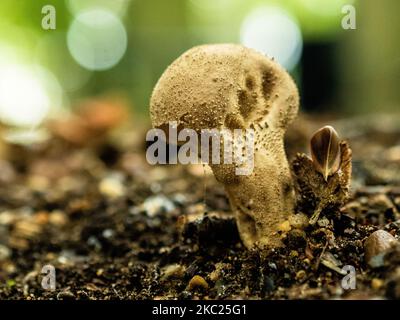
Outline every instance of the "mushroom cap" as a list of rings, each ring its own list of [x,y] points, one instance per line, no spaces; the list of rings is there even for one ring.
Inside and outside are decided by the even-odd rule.
[[[194,47],[187,51],[178,58],[167,68],[158,81],[151,96],[150,107],[151,120],[154,127],[162,127],[172,121],[177,121],[179,126],[196,130],[217,128],[240,129],[250,127],[257,124],[284,132],[286,128],[297,115],[299,100],[297,88],[291,77],[279,64],[256,51],[237,44],[213,44]]]

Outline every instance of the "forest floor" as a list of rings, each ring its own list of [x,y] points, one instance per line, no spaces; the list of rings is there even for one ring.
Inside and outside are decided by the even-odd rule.
[[[145,126],[138,126],[134,129],[121,127],[105,134],[89,138],[79,145],[68,140],[68,133],[52,134],[42,142],[26,146],[3,142],[0,164],[0,299],[367,299],[400,298],[400,246],[393,246],[373,268],[364,259],[364,241],[373,232],[381,228],[400,238],[400,117],[386,116],[330,121],[302,116],[288,132],[286,142],[289,160],[298,152],[308,152],[308,140],[314,130],[326,124],[332,124],[342,137],[348,140],[353,151],[353,178],[350,201],[342,208],[340,216],[331,221],[322,217],[315,226],[307,228],[304,233],[290,234],[284,239],[285,246],[267,253],[245,249],[240,240],[235,222],[222,186],[217,183],[209,170],[200,165],[183,166],[179,165],[150,166],[145,159]],[[47,290],[42,287],[42,268],[46,265],[54,266],[56,271],[56,290]],[[355,268],[356,289],[343,288],[342,281],[346,274],[341,270],[346,264]]]

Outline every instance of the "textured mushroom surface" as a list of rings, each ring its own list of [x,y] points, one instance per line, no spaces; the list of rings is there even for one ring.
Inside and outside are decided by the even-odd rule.
[[[232,207],[236,215],[239,232],[245,245],[250,248],[256,245],[269,248],[281,246],[280,226],[287,221],[294,212],[295,199],[290,171],[284,148],[284,135],[287,127],[297,115],[299,100],[297,87],[287,72],[278,64],[257,51],[236,44],[215,44],[195,47],[187,51],[170,65],[160,78],[154,89],[150,104],[151,119],[154,127],[162,127],[173,121],[177,121],[180,128],[190,128],[198,131],[202,129],[240,129],[253,128],[255,133],[254,171],[249,175],[235,175],[234,165],[220,164],[210,165],[218,181],[224,184]]]

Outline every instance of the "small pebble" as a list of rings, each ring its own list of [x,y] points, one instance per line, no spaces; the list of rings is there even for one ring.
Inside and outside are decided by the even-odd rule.
[[[99,189],[100,193],[107,197],[111,198],[115,198],[123,196],[125,193],[125,188],[120,179],[113,177],[108,177],[100,181],[99,185]]]
[[[26,239],[32,239],[38,236],[42,231],[42,226],[33,219],[29,218],[27,219],[21,220],[16,222],[14,226],[14,235],[21,238]]]
[[[365,254],[365,259],[368,264],[373,268],[383,266],[383,257],[386,252],[392,245],[396,240],[391,234],[383,230],[379,230],[372,233],[367,239],[364,244]]]
[[[175,207],[172,201],[171,201],[166,197],[162,195],[156,195],[158,196],[153,196],[146,199],[144,203],[142,204],[142,208],[146,213],[149,217],[153,217],[157,215],[162,213],[169,212],[175,209]]]
[[[57,299],[60,300],[68,300],[75,299],[75,295],[72,292],[68,291],[62,291],[57,294]]]
[[[192,291],[197,288],[209,289],[208,288],[208,284],[204,278],[198,275],[195,275],[189,282],[187,290]]]
[[[97,276],[101,276],[104,272],[104,269],[101,268],[97,270],[96,273]]]
[[[301,270],[297,272],[296,275],[296,280],[301,280],[305,278],[306,274],[305,270]]]
[[[290,257],[295,258],[293,257],[298,257],[299,254],[298,253],[296,250],[292,250],[290,253]]]
[[[272,270],[277,270],[277,266],[276,263],[272,262],[269,262],[268,264],[269,268],[274,269]]]
[[[4,211],[0,213],[0,225],[8,225],[12,224],[15,220],[17,215],[10,211]]]
[[[41,212],[37,212],[34,217],[36,223],[41,224],[43,225],[48,223],[49,219],[49,215],[48,212],[44,211],[39,211]]]
[[[385,157],[390,161],[396,162],[400,161],[400,146],[395,146],[390,148],[385,151]]]
[[[384,282],[383,280],[377,278],[373,278],[371,282],[371,285],[372,289],[377,290],[378,290],[383,286]]]
[[[51,212],[49,216],[49,222],[54,225],[59,227],[65,225],[68,221],[68,219],[66,215],[63,211],[59,210],[55,210]]]
[[[107,239],[108,239],[112,238],[115,234],[114,230],[110,229],[105,229],[104,231],[103,229],[102,236]]]
[[[278,230],[282,232],[289,232],[291,229],[291,225],[289,221],[287,221],[289,220],[285,221],[278,226]]]

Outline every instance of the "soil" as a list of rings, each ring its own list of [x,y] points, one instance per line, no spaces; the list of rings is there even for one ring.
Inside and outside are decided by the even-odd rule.
[[[385,254],[379,266],[372,268],[364,260],[364,241],[373,232],[381,228],[400,238],[400,117],[390,116],[330,121],[302,116],[288,132],[286,144],[290,160],[298,152],[307,152],[308,140],[314,130],[329,123],[348,141],[353,151],[353,176],[350,201],[335,214],[324,213],[314,226],[307,227],[304,232],[289,232],[284,240],[285,247],[267,252],[244,249],[224,191],[206,167],[173,165],[149,166],[145,158],[145,125],[132,127],[121,126],[100,136],[96,135],[83,144],[77,145],[51,131],[49,138],[41,142],[24,146],[3,142],[0,164],[0,299],[371,299],[400,298],[400,249],[395,245]],[[42,289],[42,267],[50,264],[56,269],[56,290]],[[346,264],[355,268],[356,290],[343,288],[342,281],[346,274],[341,270]]]

